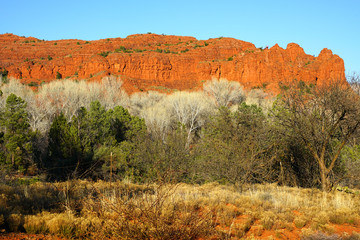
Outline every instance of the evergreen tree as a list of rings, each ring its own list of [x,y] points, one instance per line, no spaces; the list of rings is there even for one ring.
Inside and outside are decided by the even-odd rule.
[[[79,158],[81,153],[80,148],[80,140],[77,134],[76,128],[72,127],[67,121],[63,113],[55,118],[51,126],[49,134],[49,151],[48,158],[46,164],[45,164],[51,176],[59,179],[75,175],[80,163]]]
[[[2,161],[7,165],[14,169],[18,170],[23,171],[32,163],[32,134],[29,123],[28,118],[28,114],[26,110],[27,103],[22,99],[14,94],[10,94],[6,101],[5,109],[3,110],[2,117],[0,120],[3,130],[3,135],[2,139],[3,143],[3,147],[5,152]]]
[[[105,107],[101,106],[101,105],[99,101],[95,101],[90,104],[90,109],[88,113],[87,120],[88,118],[88,128],[89,126],[88,133],[92,140],[92,146],[95,147],[96,145],[100,145],[106,143],[111,133],[110,132],[110,128],[111,122],[110,124],[109,114],[105,109]]]
[[[277,180],[277,172],[272,168],[277,156],[277,144],[273,127],[260,108],[255,105],[248,105],[242,102],[237,111],[233,112],[224,107],[220,109],[217,115],[213,117],[204,130],[202,139],[196,149],[198,156],[194,175],[200,175],[205,181],[217,181],[221,182],[242,183],[270,181]]]
[[[108,140],[103,144],[101,148],[97,149],[96,156],[104,161],[102,168],[103,170],[103,174],[108,175],[108,171],[110,171],[109,160],[110,155],[112,152],[114,161],[113,166],[114,173],[121,177],[127,177],[138,180],[139,175],[140,175],[144,172],[140,170],[144,167],[144,163],[138,163],[138,153],[137,148],[142,147],[142,142],[145,141],[146,127],[144,120],[130,114],[126,109],[120,106],[116,106],[113,110],[108,110],[108,120],[110,120],[111,128],[110,126]]]
[[[95,101],[91,103],[89,111],[82,106],[68,123],[63,113],[56,117],[51,126],[49,136],[49,152],[47,162],[47,166],[51,175],[56,178],[77,177],[91,176],[98,177],[101,172],[101,165],[105,171],[109,171],[108,159],[113,152],[114,164],[122,177],[126,173],[134,170],[131,163],[134,156],[134,151],[140,138],[146,133],[146,129],[144,121],[140,118],[131,116],[127,110],[119,106],[106,111],[99,101]],[[106,177],[109,174],[105,173]]]
[[[127,109],[126,109],[121,106],[116,106],[112,112],[111,114],[112,122],[112,127],[111,131],[115,133],[115,138],[117,142],[121,142],[125,140],[130,140],[136,138],[136,136],[144,134],[146,131],[146,126],[144,120],[139,118],[135,116],[131,116]]]

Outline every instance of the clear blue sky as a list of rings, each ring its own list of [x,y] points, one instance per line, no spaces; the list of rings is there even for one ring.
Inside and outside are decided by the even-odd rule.
[[[230,37],[254,43],[257,47],[272,46],[276,43],[285,48],[288,43],[293,42],[298,43],[304,49],[307,54],[318,55],[322,48],[328,48],[345,60],[346,73],[355,71],[360,73],[360,0],[275,0],[271,1],[259,0],[232,0],[214,0],[151,1],[121,0],[117,1],[69,0],[57,1],[1,0],[0,33],[12,33],[22,36],[31,36],[41,39],[49,40],[68,39],[96,40],[106,38],[125,37],[130,34],[151,32],[159,34],[193,36],[199,39],[205,39],[223,36]]]

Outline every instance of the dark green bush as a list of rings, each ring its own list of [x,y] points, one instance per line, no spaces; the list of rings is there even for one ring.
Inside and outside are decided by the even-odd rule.
[[[107,57],[109,55],[110,51],[105,51],[98,54],[103,57]]]
[[[29,83],[28,86],[33,87],[38,87],[39,86],[37,82],[33,82],[33,81]]]
[[[56,72],[56,79],[61,79],[62,78],[62,74],[61,74],[58,72]]]

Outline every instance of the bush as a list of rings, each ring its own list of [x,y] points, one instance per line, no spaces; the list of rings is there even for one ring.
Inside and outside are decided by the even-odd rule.
[[[308,220],[304,217],[297,217],[294,219],[294,223],[297,228],[301,228],[305,227],[306,223],[307,225]]]
[[[58,72],[56,72],[56,79],[61,79],[62,77],[62,75]]]
[[[7,221],[8,225],[10,231],[16,232],[22,228],[24,220],[24,217],[20,214],[12,214],[8,217]]]
[[[214,228],[211,211],[201,211],[198,205],[191,202],[179,201],[177,198],[174,202],[177,185],[168,186],[160,184],[154,187],[155,192],[140,192],[136,195],[130,196],[124,193],[123,197],[116,197],[113,195],[108,196],[104,195],[101,198],[90,203],[89,207],[93,209],[99,209],[97,214],[104,220],[104,225],[95,234],[95,238],[101,239],[111,237],[120,237],[126,239],[194,239],[205,238],[214,233]],[[104,203],[102,208],[98,208],[100,202]]]
[[[98,54],[103,57],[107,57],[109,55],[110,51],[105,51],[107,52],[102,52]]]
[[[123,46],[121,46],[117,49],[115,49],[115,52],[122,52],[120,51],[125,52],[126,52],[126,48]]]
[[[38,87],[39,86],[37,82],[33,82],[33,81],[29,83],[28,86],[33,87]]]
[[[325,234],[321,232],[316,232],[309,235],[306,235],[301,237],[302,240],[339,240],[343,239],[338,234],[328,235]]]
[[[4,68],[0,67],[0,77],[3,77],[1,78],[6,79],[8,75],[8,71]]]

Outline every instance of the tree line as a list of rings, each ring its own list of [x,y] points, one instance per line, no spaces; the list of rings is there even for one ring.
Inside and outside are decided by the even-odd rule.
[[[359,96],[350,85],[332,82],[316,86],[299,81],[293,81],[281,86],[282,91],[275,99],[259,89],[245,91],[239,83],[214,79],[205,83],[202,92],[175,92],[168,95],[156,92],[136,93],[129,97],[122,89],[120,80],[114,77],[106,77],[99,83],[74,82],[69,80],[57,81],[43,85],[35,92],[15,80],[2,85],[0,95],[0,165],[3,172],[12,173],[16,172],[30,175],[45,174],[48,180],[63,180],[71,178],[109,179],[126,179],[136,182],[146,182],[170,180],[178,182],[199,183],[214,181],[239,184],[269,182],[292,186],[317,187],[327,190],[338,184],[354,187],[359,186],[360,160],[359,130],[360,120]]]

